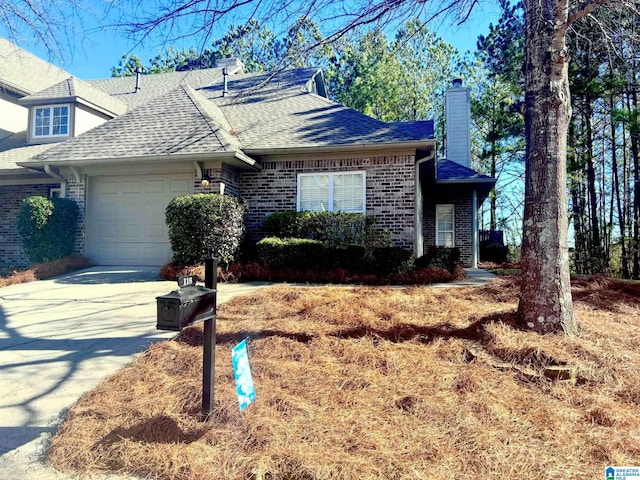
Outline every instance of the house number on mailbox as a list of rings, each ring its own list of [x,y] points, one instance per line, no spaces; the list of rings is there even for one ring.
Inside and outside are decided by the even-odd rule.
[[[180,277],[178,279],[178,284],[180,288],[182,288],[188,286],[196,285],[198,278],[195,274],[190,276]]]

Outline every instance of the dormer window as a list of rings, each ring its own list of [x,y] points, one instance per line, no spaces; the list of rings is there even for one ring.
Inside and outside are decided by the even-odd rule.
[[[35,107],[34,113],[33,137],[57,137],[69,135],[69,105],[52,105],[44,107]]]

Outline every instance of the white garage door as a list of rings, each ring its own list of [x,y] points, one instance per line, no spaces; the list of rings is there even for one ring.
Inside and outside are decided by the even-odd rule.
[[[192,193],[192,180],[190,175],[175,176],[137,176],[105,176],[93,177],[91,181],[90,198],[87,220],[87,256],[98,265],[133,265],[160,266],[170,261],[171,251],[165,221],[165,208],[174,197]]]

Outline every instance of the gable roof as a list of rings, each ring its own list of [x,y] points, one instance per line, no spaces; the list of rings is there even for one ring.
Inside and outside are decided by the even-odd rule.
[[[139,84],[140,88],[136,93],[136,77],[119,77],[85,81],[91,86],[105,92],[114,98],[122,102],[131,108],[144,104],[167,93],[183,84],[188,85],[195,89],[201,88],[213,83],[220,82],[223,76],[221,67],[208,69],[141,75]]]
[[[92,107],[106,112],[115,116],[125,113],[127,109],[127,105],[118,99],[99,89],[94,87],[89,84],[74,77],[70,77],[39,92],[21,98],[19,102],[26,105],[39,104],[53,101],[62,102],[75,101],[86,104]]]
[[[396,124],[385,123],[343,106],[326,98],[309,92],[307,83],[319,73],[318,69],[303,68],[281,72],[276,74],[260,73],[238,75],[228,78],[229,95],[222,96],[223,85],[219,83],[200,90],[205,97],[219,106],[229,120],[247,153],[263,154],[281,150],[300,148],[335,147],[354,145],[360,146],[424,141],[432,138],[426,129],[423,135],[417,136],[414,128],[403,130]]]
[[[264,155],[301,149],[316,151],[320,148],[335,150],[349,148],[359,149],[402,144],[414,147],[432,139],[432,122],[414,122],[403,124],[390,124],[369,117],[311,92],[318,69],[302,68],[275,73],[240,74],[227,77],[228,93],[223,94],[224,84],[221,69],[149,75],[142,79],[141,90],[135,94],[135,80],[130,77],[88,82],[91,86],[105,89],[131,107],[128,112],[77,137],[55,146],[33,159],[34,164],[58,163],[78,164],[125,160],[135,158],[226,155],[253,166],[255,162],[246,155]]]
[[[220,124],[221,113],[215,111],[215,106],[203,106],[204,100],[189,85],[180,85],[167,93],[87,132],[79,136],[54,146],[34,159],[40,164],[65,162],[70,164],[95,163],[132,159],[155,159],[159,157],[205,155],[213,158],[216,154],[232,158],[241,155],[237,142]]]
[[[69,77],[70,74],[61,69],[18,47],[4,38],[0,38],[0,89],[7,89],[22,95],[30,94],[44,89]]]

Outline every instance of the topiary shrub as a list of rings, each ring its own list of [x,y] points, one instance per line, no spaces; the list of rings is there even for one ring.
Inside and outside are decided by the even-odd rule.
[[[220,264],[229,264],[234,260],[243,237],[245,231],[244,218],[246,211],[246,207],[243,201],[235,197],[216,194],[195,194],[174,198],[166,208],[165,213],[173,255],[173,262],[182,265],[194,265],[202,263],[206,257],[210,248]]]
[[[459,248],[455,247],[444,247],[432,245],[428,247],[427,252],[425,255],[416,259],[415,264],[417,268],[443,268],[455,275],[460,261],[461,252]]]
[[[79,210],[75,201],[64,198],[49,198],[41,196],[32,196],[22,200],[17,219],[17,229],[20,236],[25,254],[31,263],[40,263],[60,259],[71,254],[74,249]]]

